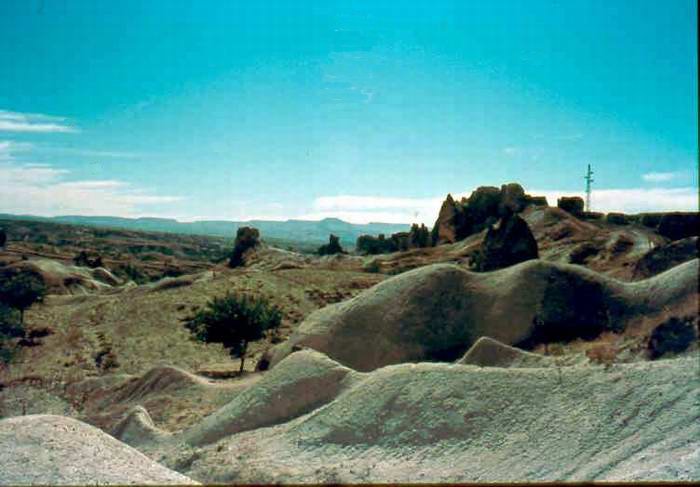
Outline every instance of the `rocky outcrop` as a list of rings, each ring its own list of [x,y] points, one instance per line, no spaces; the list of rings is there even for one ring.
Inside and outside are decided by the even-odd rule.
[[[507,216],[511,214],[516,214],[524,210],[528,202],[523,187],[516,183],[511,183],[502,186],[500,191],[499,212],[499,216]]]
[[[490,227],[485,237],[480,250],[477,255],[475,265],[476,270],[483,271],[490,271],[507,267],[532,259],[538,259],[538,248],[537,243],[527,223],[522,218],[515,214],[507,214],[494,226]]]
[[[659,234],[673,241],[700,235],[700,213],[695,212],[689,213],[673,212],[675,213],[668,213],[663,215],[659,223],[658,230]]]
[[[689,349],[692,345],[697,343],[698,338],[697,323],[698,320],[696,316],[681,318],[673,317],[656,327],[650,336],[647,348],[651,359],[657,359],[662,357],[667,354],[676,354],[684,352]]]
[[[232,254],[229,261],[229,267],[235,268],[244,264],[245,262],[244,258],[246,253],[259,245],[260,235],[258,229],[251,227],[242,227],[237,230],[237,233]]]
[[[631,321],[666,307],[672,311],[697,291],[698,259],[683,264],[651,279],[634,283],[624,283],[578,266],[554,264],[537,259],[491,273],[473,273],[455,265],[443,264],[425,266],[390,278],[350,299],[315,311],[302,322],[288,340],[274,347],[270,355],[271,369],[297,347],[313,348],[356,370],[365,371],[396,363],[426,360],[456,361],[479,337],[487,336],[507,344],[529,349],[540,343],[594,338],[603,331],[622,329]]]
[[[322,256],[325,255],[329,255],[342,254],[346,253],[342,248],[339,241],[340,240],[338,236],[331,234],[329,236],[329,243],[321,246],[318,250],[318,254]]]
[[[698,256],[698,237],[692,237],[669,243],[669,244],[657,247],[647,252],[640,260],[636,262],[633,273],[634,279],[644,279],[656,275],[684,262],[691,260]]]
[[[31,415],[4,419],[0,424],[0,485],[125,485],[130,484],[145,485],[196,484],[193,480],[155,462],[136,450],[95,427],[67,417],[50,415]]]
[[[562,197],[557,200],[557,207],[569,213],[574,216],[581,217],[584,211],[584,200],[580,197]]]
[[[359,375],[357,382],[341,388],[332,401],[292,421],[229,436],[197,450],[197,461],[182,471],[208,484],[328,484],[425,483],[532,482],[651,481],[696,481],[700,478],[700,425],[698,407],[697,361],[691,358],[619,364],[609,371],[592,366],[509,368],[437,363],[402,364]],[[305,392],[304,388],[290,392],[296,396]]]
[[[459,241],[490,226],[500,218],[512,214],[517,214],[530,205],[547,205],[546,198],[528,196],[520,184],[514,183],[504,184],[500,188],[489,186],[483,186],[476,189],[469,197],[456,202],[450,194],[443,203],[433,229],[433,243],[437,245]]]
[[[0,280],[9,278],[19,274],[29,274],[40,280],[46,288],[47,294],[83,294],[87,292],[94,292],[107,291],[122,282],[107,270],[103,268],[90,269],[85,267],[72,266],[52,259],[33,259],[14,262],[8,265],[0,267]]]
[[[460,208],[453,198],[451,194],[448,194],[440,209],[438,218],[435,224],[437,240],[434,244],[448,243],[458,241],[458,233],[462,224],[462,213]]]
[[[628,216],[622,213],[611,212],[606,215],[606,221],[609,223],[619,225],[626,225],[630,223]]]

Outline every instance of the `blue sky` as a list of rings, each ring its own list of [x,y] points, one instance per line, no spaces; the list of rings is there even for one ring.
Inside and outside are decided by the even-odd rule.
[[[432,222],[445,193],[464,194],[479,186],[518,181],[529,191],[549,195],[581,193],[586,163],[595,169],[594,209],[631,211],[697,208],[697,101],[696,2],[688,0],[428,1],[152,1],[6,0],[0,3],[0,150],[0,212],[44,214],[92,214],[169,216],[181,219],[268,219],[340,217],[352,221]]]

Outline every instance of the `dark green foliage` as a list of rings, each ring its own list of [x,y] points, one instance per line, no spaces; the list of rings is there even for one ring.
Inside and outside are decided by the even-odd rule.
[[[2,228],[0,228],[0,247],[4,247],[6,243],[7,239],[7,236],[6,231]]]
[[[419,225],[417,224],[413,224],[409,233],[410,242],[412,248],[422,248],[430,246],[431,242],[430,233],[426,226],[423,224]]]
[[[245,252],[259,245],[260,233],[256,228],[250,227],[242,227],[237,230],[236,240],[235,238],[234,248],[229,261],[229,267],[235,268],[244,264],[244,256]]]
[[[364,265],[363,268],[364,271],[370,273],[378,273],[382,270],[379,263],[375,258]]]
[[[384,234],[380,234],[376,238],[369,235],[363,235],[357,238],[356,249],[358,253],[363,254],[375,255],[378,254],[395,252],[399,249],[393,239],[386,239]]]
[[[41,301],[46,293],[46,288],[44,283],[40,276],[30,272],[22,272],[11,277],[0,284],[0,302],[19,311],[20,315],[20,324],[23,324],[24,311],[37,301]]]
[[[339,241],[339,237],[332,234],[329,237],[329,243],[322,246],[318,248],[318,254],[322,256],[325,255],[342,254],[346,253],[340,245]]]
[[[698,340],[698,332],[693,317],[677,318],[679,317],[671,317],[670,319],[656,327],[652,333],[648,343],[648,348],[651,359],[656,359],[661,357],[667,353],[682,353]]]
[[[358,238],[356,244],[357,253],[373,255],[407,250],[415,248],[421,248],[433,246],[433,238],[430,231],[424,224],[413,224],[409,232],[399,232],[395,233],[388,239],[382,234],[375,238],[369,235],[363,235]]]
[[[87,252],[83,250],[75,257],[74,257],[73,261],[76,266],[81,266],[85,267],[94,268],[103,267],[102,257],[98,255],[94,257],[89,256]]]
[[[120,277],[124,277],[138,284],[144,284],[150,281],[149,280],[148,276],[132,263],[128,263],[120,266],[115,269],[115,274]]]
[[[20,322],[18,310],[10,307],[4,304],[0,303],[0,337],[7,338],[18,338],[24,336],[24,328]]]
[[[431,231],[431,242],[432,246],[436,246],[438,244],[439,236],[439,229],[438,224],[434,225]]]
[[[20,322],[19,313],[18,311],[4,304],[0,303],[0,365],[9,363],[14,355],[15,348],[13,342],[13,338],[20,338],[24,336],[24,329]]]
[[[209,343],[220,343],[229,350],[231,357],[241,357],[241,370],[242,372],[249,342],[261,339],[280,326],[282,315],[279,309],[269,303],[266,299],[251,297],[244,295],[227,295],[223,297],[215,297],[201,310],[191,317],[186,319],[185,325],[198,340]]]

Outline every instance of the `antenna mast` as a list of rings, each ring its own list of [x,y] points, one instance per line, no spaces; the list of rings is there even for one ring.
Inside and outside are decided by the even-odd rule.
[[[586,181],[586,211],[591,212],[591,185],[594,181],[593,177],[592,179],[593,172],[589,163],[587,167],[587,172],[584,178]]]

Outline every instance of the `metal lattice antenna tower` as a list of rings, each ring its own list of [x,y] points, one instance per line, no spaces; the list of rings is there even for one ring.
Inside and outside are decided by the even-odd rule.
[[[587,172],[584,178],[586,181],[586,211],[591,211],[591,191],[592,193],[591,185],[594,181],[593,176],[592,178],[593,172],[591,169],[591,165],[589,163],[587,167]]]

